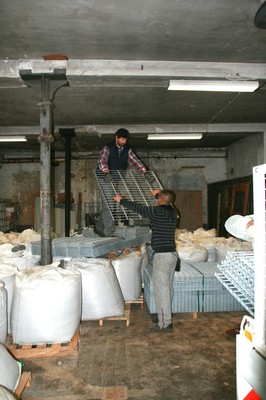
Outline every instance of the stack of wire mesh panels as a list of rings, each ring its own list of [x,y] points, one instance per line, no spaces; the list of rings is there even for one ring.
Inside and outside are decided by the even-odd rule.
[[[174,313],[185,312],[207,312],[230,311],[241,311],[244,309],[237,299],[219,282],[215,275],[219,270],[216,262],[194,262],[181,260],[181,271],[174,274],[173,285],[172,309]],[[154,292],[152,280],[152,268],[150,265],[144,268],[144,297],[151,314],[156,312],[154,296]]]
[[[242,305],[251,315],[254,315],[254,255],[253,251],[236,251],[234,252],[228,252],[225,259],[218,266],[220,272],[215,274],[218,279],[225,287]]]
[[[181,271],[175,273],[173,283],[173,291],[172,310],[174,313],[185,312],[200,312],[200,297],[203,289],[203,285],[202,274],[199,272],[188,263],[181,261]],[[144,294],[145,300],[149,309],[150,313],[155,313],[156,311],[154,296],[154,292],[152,278],[152,267],[149,265],[144,268]]]
[[[141,244],[150,242],[151,238],[151,232],[149,227],[147,226],[126,226],[124,227],[116,227],[115,231],[115,235],[124,238],[126,248],[127,247],[132,247],[137,246]]]
[[[144,174],[134,169],[130,169],[126,171],[112,170],[110,173],[114,179],[110,182],[106,182],[104,174],[94,170],[94,174],[101,192],[103,199],[106,203],[114,221],[118,224],[127,221],[131,225],[148,225],[149,221],[142,216],[130,210],[126,209],[118,203],[113,200],[113,196],[120,195],[128,200],[137,202],[147,206],[157,205],[157,201],[152,194],[152,190],[157,189],[162,189],[162,186],[153,171],[149,171]]]
[[[112,251],[122,251],[125,247],[125,241],[123,238],[115,237],[93,237],[89,238],[83,237],[77,236],[79,237],[73,237],[57,238],[52,241],[52,255],[55,257],[100,257],[106,255]],[[41,255],[41,242],[32,242],[32,255]]]
[[[238,301],[224,286],[217,278],[215,274],[219,273],[218,262],[191,262],[191,264],[196,270],[202,274],[203,284],[203,289],[202,294],[200,297],[200,308],[202,312],[237,311],[242,311],[243,307]]]

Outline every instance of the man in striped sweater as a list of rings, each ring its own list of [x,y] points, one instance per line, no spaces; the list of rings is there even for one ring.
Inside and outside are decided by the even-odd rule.
[[[172,308],[173,278],[178,258],[175,242],[175,230],[177,226],[177,219],[178,217],[176,209],[172,205],[175,200],[175,194],[170,190],[152,190],[152,194],[158,199],[158,206],[145,206],[136,202],[127,200],[118,195],[112,198],[123,206],[149,219],[152,233],[151,241],[151,245],[154,252],[153,261],[153,283],[155,303],[158,317],[153,319],[153,322],[158,323],[150,330],[156,332],[171,332],[173,328],[172,321]]]

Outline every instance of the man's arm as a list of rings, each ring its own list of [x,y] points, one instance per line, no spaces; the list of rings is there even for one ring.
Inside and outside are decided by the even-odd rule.
[[[105,145],[102,150],[100,154],[99,160],[98,162],[98,166],[101,171],[105,173],[108,173],[109,171],[108,163],[110,152],[109,147],[106,145]]]
[[[143,216],[152,220],[156,217],[156,209],[158,209],[158,206],[146,206],[138,203],[134,201],[130,201],[125,199],[120,195],[117,195],[113,197],[114,200],[118,202],[123,206]],[[151,192],[157,191],[156,192],[158,194],[157,189]]]
[[[128,152],[128,163],[133,167],[139,170],[143,173],[146,173],[147,171],[146,167],[144,165],[135,154],[131,148],[130,148]]]
[[[153,196],[155,196],[161,192],[161,190],[159,189],[153,189],[151,192]],[[124,198],[120,195],[117,195],[113,197],[114,200],[118,202],[119,202]]]

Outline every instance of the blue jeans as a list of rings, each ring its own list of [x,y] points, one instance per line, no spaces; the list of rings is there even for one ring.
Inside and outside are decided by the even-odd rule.
[[[173,279],[176,265],[177,261],[177,252],[168,252],[166,253],[155,253],[153,259],[153,284],[155,303],[156,309],[158,316],[158,326],[161,328],[165,328],[172,323],[172,307],[173,285]]]

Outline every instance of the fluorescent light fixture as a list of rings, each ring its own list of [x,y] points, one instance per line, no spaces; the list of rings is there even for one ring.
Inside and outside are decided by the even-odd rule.
[[[23,142],[28,140],[24,137],[26,136],[0,136],[0,142]]]
[[[169,134],[165,133],[167,134],[148,134],[148,140],[186,140],[201,139],[202,137],[202,133],[179,133]]]
[[[169,85],[168,90],[191,91],[210,91],[233,92],[254,92],[259,86],[259,81],[242,81],[234,80],[236,81],[230,80],[225,81],[205,80],[171,80]]]

